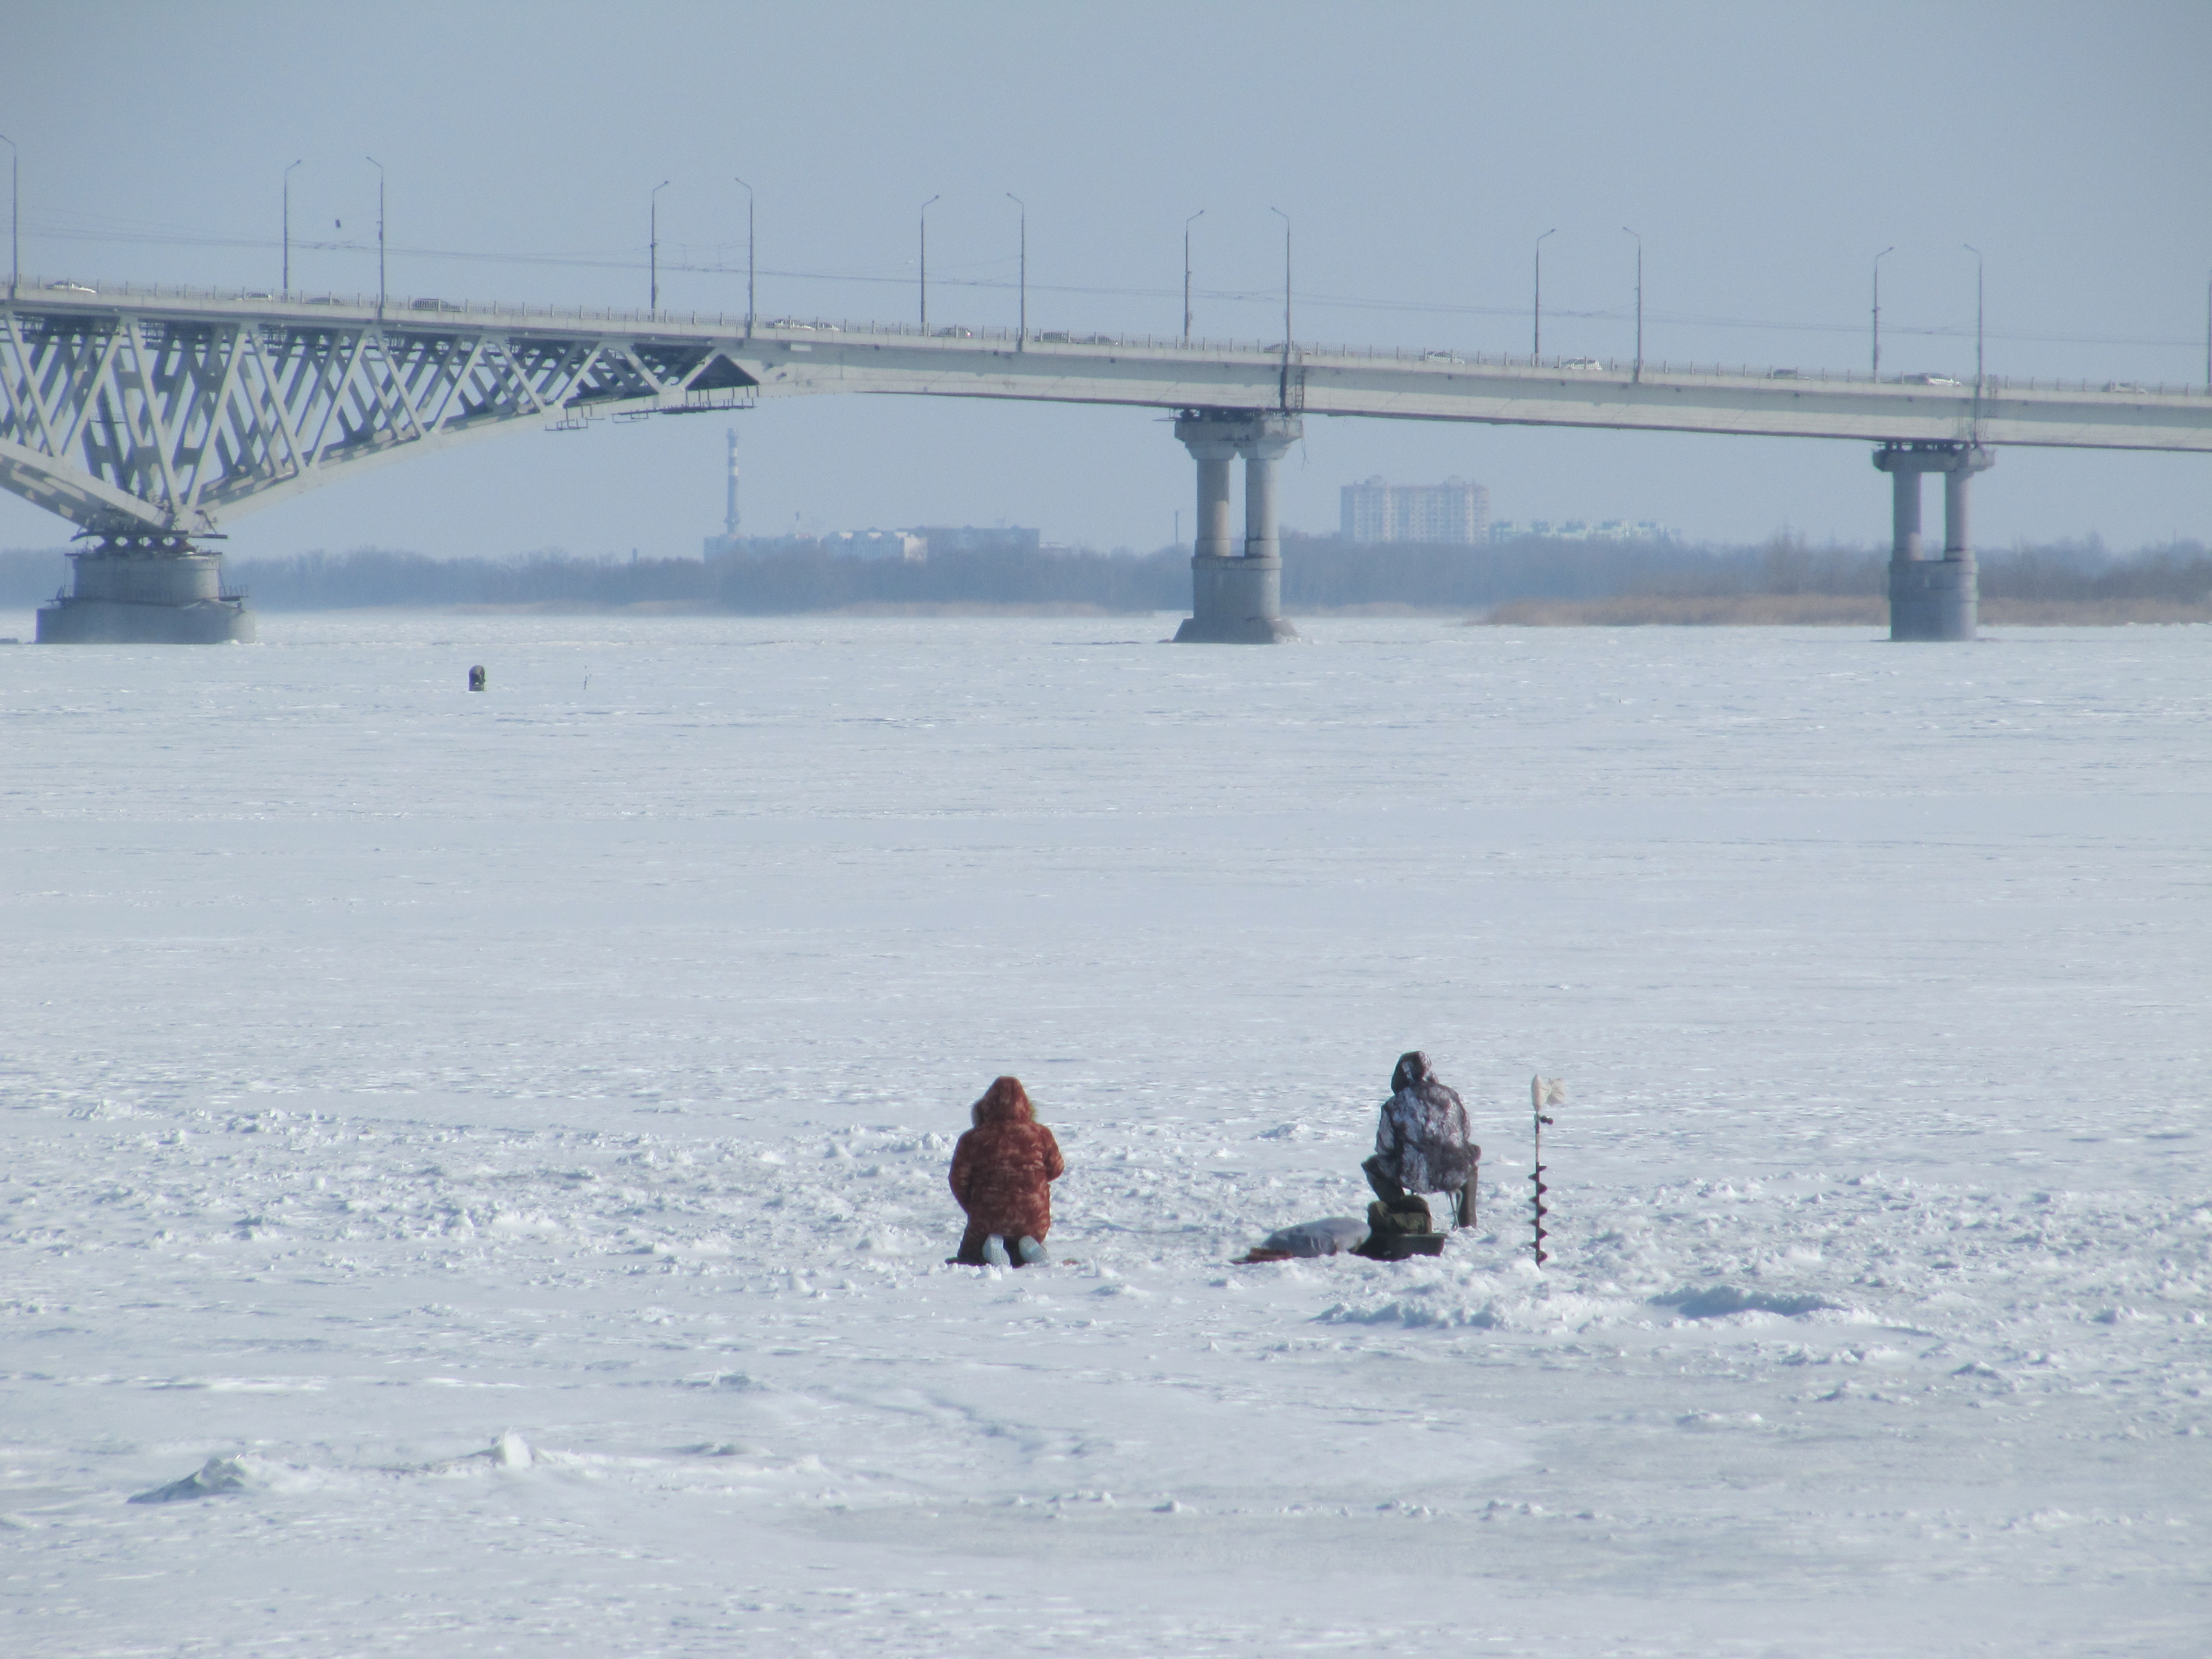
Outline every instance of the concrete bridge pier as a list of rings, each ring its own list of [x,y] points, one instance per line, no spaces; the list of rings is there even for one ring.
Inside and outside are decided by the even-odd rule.
[[[1978,636],[1978,571],[1971,543],[1970,478],[1993,464],[1994,455],[1984,447],[1965,442],[1917,441],[1886,443],[1873,457],[1877,468],[1892,476],[1893,492],[1893,557],[1888,577],[1893,641],[1972,641]],[[1941,472],[1945,477],[1945,544],[1941,559],[1928,558],[1923,543],[1920,482],[1928,472]]]
[[[1297,416],[1258,411],[1195,410],[1178,417],[1175,432],[1193,455],[1198,472],[1197,532],[1193,561],[1194,614],[1177,630],[1178,642],[1265,643],[1296,638],[1296,630],[1279,616],[1280,568],[1277,464],[1303,432]],[[1240,552],[1231,542],[1230,522],[1230,461],[1239,455],[1244,460],[1246,490],[1245,538]]]
[[[94,544],[70,552],[73,568],[72,591],[37,611],[35,638],[40,643],[143,644],[204,644],[252,641],[256,626],[242,595],[223,591],[220,554],[195,545],[185,534],[135,528],[94,532]]]

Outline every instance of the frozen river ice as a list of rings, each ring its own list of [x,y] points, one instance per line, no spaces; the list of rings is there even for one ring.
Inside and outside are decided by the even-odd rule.
[[[1527,630],[1337,619],[1283,649],[1164,648],[1160,620],[896,621],[267,616],[258,647],[0,649],[0,1650],[10,1655],[1247,1654],[1443,1650],[1510,1656],[2192,1655],[2212,1644],[2212,629],[2018,631],[1971,647],[1892,647],[1858,630]],[[1358,1167],[1396,1054],[1419,1045],[1466,1096],[1486,1149],[1483,1224],[1432,1262],[1227,1265],[1278,1224],[1364,1208]],[[1022,1075],[1070,1158],[1046,1271],[956,1270],[945,1164],[969,1103],[1000,1070]],[[1568,1080],[1551,1159],[1558,1260],[1540,1276],[1526,1261],[1527,1078]],[[199,1493],[129,1504],[205,1468]]]

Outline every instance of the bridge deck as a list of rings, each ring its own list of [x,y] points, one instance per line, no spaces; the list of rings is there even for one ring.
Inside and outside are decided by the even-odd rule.
[[[1018,343],[1012,330],[946,327],[926,335],[911,325],[781,319],[757,321],[748,338],[744,314],[660,313],[392,298],[383,309],[384,329],[393,334],[466,331],[551,339],[712,343],[755,374],[763,396],[849,393],[956,396],[1158,407],[1289,408],[1306,414],[1887,441],[1978,439],[1981,443],[2212,452],[2212,393],[2208,389],[1986,377],[1978,410],[1973,385],[1829,370],[1644,363],[1639,379],[1628,362],[1297,343],[1285,361],[1280,343],[1047,331]],[[215,290],[109,286],[88,293],[26,285],[15,309],[250,321],[281,327],[374,325],[379,316],[374,296],[284,297]]]
[[[15,301],[0,301],[0,484],[76,520],[198,529],[361,465],[531,422],[564,426],[601,416],[694,410],[769,398],[841,393],[974,398],[1187,409],[1281,410],[1314,415],[1895,441],[1899,441],[2212,453],[2212,392],[1986,379],[1981,386],[1923,376],[1881,380],[1842,372],[1623,362],[1049,331],[1018,340],[1011,331],[777,319],[748,326],[743,315],[643,314],[410,299],[292,295],[67,283],[25,284]]]

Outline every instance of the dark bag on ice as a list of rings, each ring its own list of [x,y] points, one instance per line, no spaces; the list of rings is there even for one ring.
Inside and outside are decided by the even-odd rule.
[[[1417,1255],[1438,1255],[1447,1235],[1434,1230],[1431,1213],[1424,1198],[1409,1193],[1405,1198],[1389,1203],[1378,1200],[1369,1206],[1369,1238],[1353,1252],[1376,1260],[1396,1261]]]

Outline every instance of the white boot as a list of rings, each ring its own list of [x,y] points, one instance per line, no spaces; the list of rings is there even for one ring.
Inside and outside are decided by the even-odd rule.
[[[1032,1237],[1024,1236],[1019,1240],[1017,1247],[1019,1261],[1025,1266],[1032,1266],[1044,1263],[1049,1260],[1047,1251],[1042,1242]]]
[[[999,1267],[1011,1266],[1011,1260],[1003,1237],[991,1234],[987,1239],[981,1251],[986,1264]]]

